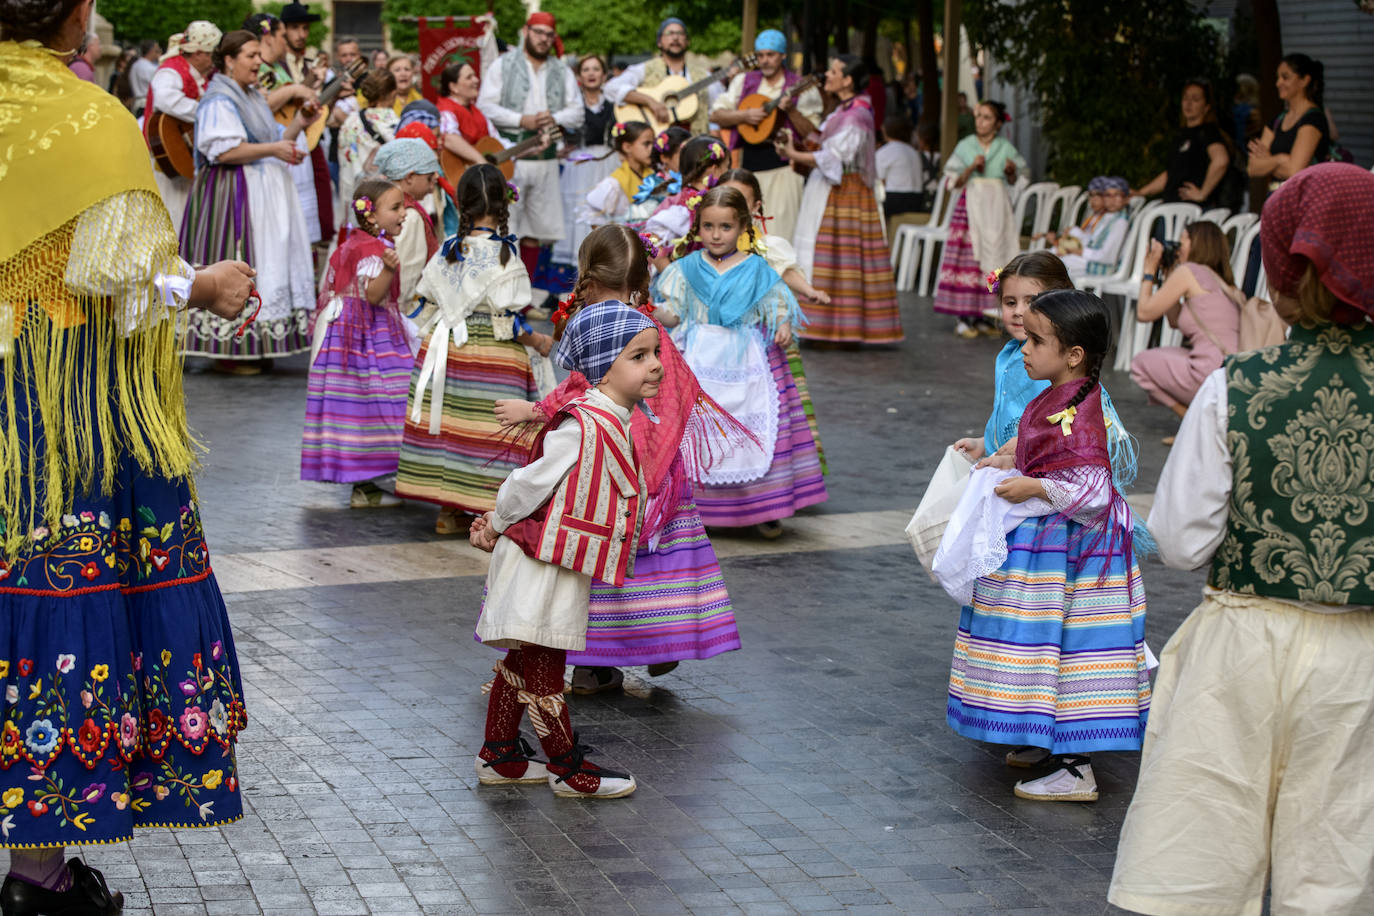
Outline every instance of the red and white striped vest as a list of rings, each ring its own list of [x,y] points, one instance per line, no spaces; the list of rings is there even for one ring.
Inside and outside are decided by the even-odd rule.
[[[513,539],[528,556],[584,574],[618,587],[632,574],[646,497],[646,483],[633,451],[628,431],[613,414],[580,398],[567,404],[544,429],[555,429],[567,415],[576,419],[582,428],[579,459],[549,501],[529,517],[510,525],[503,534]],[[543,432],[532,450],[535,458],[543,453]]]

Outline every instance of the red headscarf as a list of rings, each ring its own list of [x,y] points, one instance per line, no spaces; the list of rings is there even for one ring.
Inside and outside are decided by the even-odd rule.
[[[531,13],[525,24],[526,28],[533,26],[540,26],[545,27],[555,32],[554,45],[555,55],[561,58],[564,54],[564,47],[561,37],[557,35],[556,19],[552,14],[544,11]]]
[[[1287,180],[1264,204],[1261,229],[1262,257],[1268,280],[1275,291],[1294,297],[1309,262],[1317,269],[1322,283],[1341,301],[1332,312],[1332,320],[1349,325],[1363,318],[1355,309],[1374,316],[1374,245],[1369,241],[1374,234],[1374,173],[1348,163],[1322,163],[1305,169]]]

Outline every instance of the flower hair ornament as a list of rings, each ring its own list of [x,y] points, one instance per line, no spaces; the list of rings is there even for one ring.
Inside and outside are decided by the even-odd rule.
[[[709,161],[714,163],[723,161],[726,156],[725,148],[720,143],[712,143],[708,155]]]
[[[1002,269],[996,269],[988,272],[985,279],[988,291],[995,295],[999,293],[1000,289],[1000,277],[1003,271]]]
[[[657,135],[653,145],[655,150],[662,154],[668,154],[670,143],[667,131],[664,132]]]
[[[374,203],[370,197],[365,195],[359,197],[353,201],[353,207],[361,224],[363,218],[371,214],[374,209]]]
[[[618,141],[626,134],[626,126],[624,122],[616,122],[612,127],[610,134],[610,136],[613,142]]]
[[[659,239],[654,235],[650,233],[639,233],[638,236],[644,248],[647,257],[652,260],[658,257],[661,252],[661,244]]]
[[[520,195],[517,187],[512,181],[507,181],[506,184],[505,198],[508,203],[514,203],[520,201]]]
[[[259,30],[262,35],[269,35],[273,30],[273,20],[270,18],[264,18],[259,21]]]

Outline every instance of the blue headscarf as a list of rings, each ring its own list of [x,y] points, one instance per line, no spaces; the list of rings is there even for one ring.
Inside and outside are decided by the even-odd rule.
[[[768,29],[758,34],[754,44],[754,51],[770,51],[780,53],[786,53],[787,47],[787,40],[781,31],[774,29]]]
[[[616,359],[634,337],[642,331],[655,328],[653,320],[618,300],[607,300],[581,308],[568,320],[555,354],[555,360],[562,368],[580,372],[593,387],[602,380]]]
[[[426,174],[437,174],[441,172],[438,160],[433,150],[423,141],[417,138],[402,138],[387,142],[378,149],[373,162],[384,176],[394,182],[406,177],[409,173]]]
[[[1086,189],[1091,193],[1100,193],[1108,189],[1109,178],[1106,176],[1096,176],[1090,180]]]

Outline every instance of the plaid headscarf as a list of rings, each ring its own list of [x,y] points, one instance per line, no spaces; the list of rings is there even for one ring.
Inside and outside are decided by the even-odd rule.
[[[1107,190],[1109,178],[1106,176],[1096,176],[1090,180],[1087,186],[1087,190],[1091,193],[1099,193]]]
[[[565,369],[581,372],[593,387],[598,384],[627,345],[639,332],[656,327],[651,319],[627,305],[614,299],[581,308],[568,320],[555,355],[556,362]]]
[[[1290,178],[1265,202],[1262,215],[1261,236],[1263,262],[1270,286],[1284,295],[1296,296],[1299,284],[1309,262],[1316,267],[1322,283],[1342,302],[1374,316],[1374,248],[1369,241],[1374,234],[1374,173],[1348,163],[1323,163],[1306,168]]]

